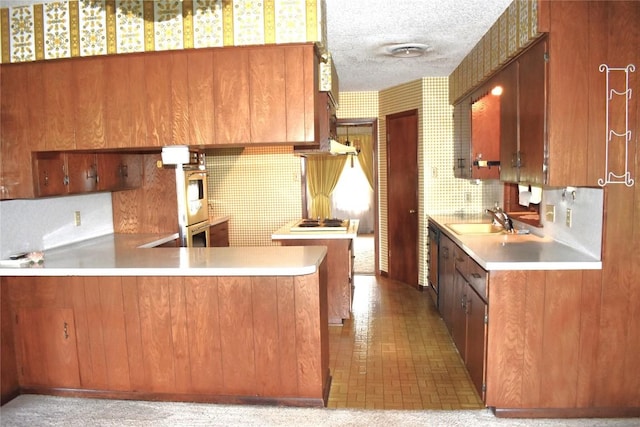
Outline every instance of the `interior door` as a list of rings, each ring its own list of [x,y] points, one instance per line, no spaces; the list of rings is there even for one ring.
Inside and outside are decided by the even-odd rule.
[[[387,127],[388,195],[388,254],[389,278],[415,286],[418,286],[418,170],[417,157],[418,135],[418,120],[417,109],[386,116]]]

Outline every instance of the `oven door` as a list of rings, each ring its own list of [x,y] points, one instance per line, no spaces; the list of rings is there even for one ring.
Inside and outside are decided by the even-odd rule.
[[[208,212],[207,175],[205,171],[185,171],[185,191],[186,225],[188,226],[207,221],[209,216]]]
[[[205,221],[200,223],[189,226],[186,227],[186,247],[210,247],[210,223],[207,221]]]

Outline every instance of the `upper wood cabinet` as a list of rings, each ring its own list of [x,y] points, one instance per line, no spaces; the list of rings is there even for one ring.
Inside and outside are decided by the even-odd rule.
[[[453,131],[454,133],[454,174],[455,178],[471,179],[471,101],[471,97],[466,97],[454,105],[453,119],[454,123]]]
[[[70,150],[76,148],[75,138],[76,92],[74,81],[74,68],[73,64],[76,60],[61,59],[42,62],[43,90],[44,107],[45,113],[44,119],[45,133],[45,149],[50,150]]]
[[[546,87],[547,41],[545,37],[527,50],[498,74],[493,80],[502,87],[500,125],[501,130],[500,141],[500,153],[501,163],[500,180],[507,182],[541,185],[545,183],[545,175],[547,168],[545,157],[545,120],[547,116]]]
[[[249,89],[249,50],[240,48],[214,49],[213,56],[214,60],[213,77],[213,100],[215,131],[215,144],[240,144],[250,141],[250,124]]]
[[[314,43],[231,47],[182,50],[41,61],[0,65],[2,110],[0,128],[2,167],[0,174],[0,199],[34,197],[38,191],[33,181],[39,174],[31,169],[33,152],[57,152],[79,150],[94,152],[126,148],[156,150],[167,145],[190,145],[204,148],[208,146],[260,144],[283,145],[317,145],[320,135],[317,109],[320,104],[318,85],[318,59]]]
[[[96,163],[98,175],[97,191],[116,191],[137,188],[142,185],[143,177],[143,156],[138,154],[110,153],[96,153]]]
[[[496,86],[494,78],[475,92],[471,98],[471,179],[499,179],[500,148],[500,128],[501,98],[499,94],[493,93]]]
[[[106,114],[106,102],[109,97],[105,95],[109,88],[104,87],[105,65],[105,59],[101,57],[90,57],[83,61],[72,61],[72,84],[75,94],[73,105],[74,109],[75,149],[96,149],[103,148],[106,144],[105,124]]]

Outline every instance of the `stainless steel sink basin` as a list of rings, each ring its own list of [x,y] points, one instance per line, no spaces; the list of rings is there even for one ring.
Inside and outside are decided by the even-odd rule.
[[[491,223],[456,223],[452,224],[446,224],[447,228],[448,227],[457,234],[462,235],[466,235],[473,234],[477,235],[486,234],[495,234],[503,232],[504,230],[502,227],[494,225]]]

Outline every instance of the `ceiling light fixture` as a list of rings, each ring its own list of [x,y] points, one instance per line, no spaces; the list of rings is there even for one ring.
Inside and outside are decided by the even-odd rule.
[[[399,58],[412,58],[422,56],[430,49],[428,45],[412,43],[408,44],[399,44],[388,46],[386,49],[388,55]]]

